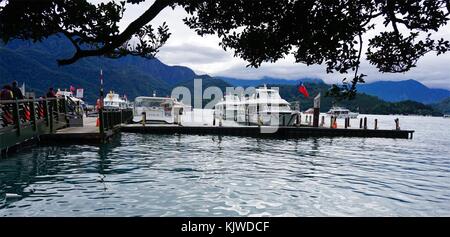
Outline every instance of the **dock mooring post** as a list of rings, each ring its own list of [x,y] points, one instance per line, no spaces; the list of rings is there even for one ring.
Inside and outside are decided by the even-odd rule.
[[[146,112],[142,112],[142,123],[143,127],[145,127],[146,121]]]
[[[104,133],[104,118],[103,109],[101,108],[98,109],[99,125],[99,131],[101,138],[101,139],[103,143]]]
[[[365,129],[369,128],[367,126],[367,117],[364,117],[364,129]]]
[[[374,124],[374,129],[377,130],[378,128],[378,121],[376,118],[374,121],[375,126]]]
[[[321,94],[319,93],[314,99],[314,105],[313,122],[313,127],[319,127],[320,108],[320,102]]]
[[[348,119],[350,118],[345,118],[345,125],[344,126],[346,130],[348,127]]]
[[[359,128],[362,129],[363,127],[363,118],[360,118],[360,124]]]

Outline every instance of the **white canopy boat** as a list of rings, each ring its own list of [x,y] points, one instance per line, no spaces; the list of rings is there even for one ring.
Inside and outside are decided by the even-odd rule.
[[[150,97],[140,96],[135,99],[134,106],[134,111],[133,122],[143,122],[144,114],[145,112],[145,123],[156,123],[179,124],[181,121],[181,117],[186,111],[191,109],[191,106],[186,105],[174,98],[166,97],[155,97],[157,96]]]

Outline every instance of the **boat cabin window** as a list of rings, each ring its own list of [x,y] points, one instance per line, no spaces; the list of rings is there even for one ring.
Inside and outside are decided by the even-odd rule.
[[[139,107],[166,107],[164,108],[172,107],[170,103],[167,102],[169,101],[161,100],[148,100],[144,99],[142,100],[137,100],[136,102],[136,106]]]

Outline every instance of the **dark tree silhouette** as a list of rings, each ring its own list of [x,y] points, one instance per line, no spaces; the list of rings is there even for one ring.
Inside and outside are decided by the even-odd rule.
[[[342,86],[334,86],[330,93],[339,96],[353,97],[355,93],[356,84],[364,81],[364,75],[358,71],[362,55],[363,43],[367,43],[366,59],[382,72],[399,73],[408,71],[415,66],[418,60],[427,53],[433,52],[438,55],[450,51],[450,43],[445,39],[432,37],[449,21],[450,9],[450,0],[279,0],[275,1],[263,0],[154,0],[149,8],[126,27],[124,31],[119,31],[118,23],[122,18],[127,4],[142,4],[143,0],[132,0],[103,3],[95,5],[85,0],[0,0],[0,38],[6,43],[13,39],[21,39],[39,41],[55,34],[62,34],[72,42],[75,52],[71,58],[57,60],[60,65],[71,64],[84,57],[95,56],[119,57],[127,55],[134,55],[152,58],[170,36],[168,27],[164,24],[155,28],[150,22],[164,9],[170,7],[183,7],[189,14],[184,22],[200,35],[217,34],[221,39],[221,46],[226,50],[234,50],[236,56],[244,59],[249,62],[249,66],[258,67],[264,62],[274,62],[292,53],[297,62],[308,65],[324,64],[328,73],[351,74],[350,79],[344,78]],[[372,39],[364,39],[365,33],[374,29],[375,22],[382,22],[387,30],[377,33]]]

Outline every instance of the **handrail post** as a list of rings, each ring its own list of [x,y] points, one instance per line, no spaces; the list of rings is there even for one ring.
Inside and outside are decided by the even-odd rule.
[[[54,106],[54,111],[56,111],[56,123],[59,124],[59,101],[58,97],[55,101]]]
[[[31,118],[30,118],[33,124],[33,130],[36,131],[37,131],[37,127],[36,114],[36,109],[35,102],[34,100],[30,102],[29,101],[30,109],[30,114]]]
[[[63,110],[66,122],[66,126],[70,126],[68,125],[69,123],[68,108],[68,103],[66,99],[67,98],[63,98]]]
[[[48,113],[50,118],[50,133],[53,133],[54,131],[54,123],[53,125],[54,121],[54,101],[49,101],[50,103],[50,108]]]
[[[48,101],[46,100],[44,100],[44,111],[46,123],[47,127],[51,126],[50,125],[49,108],[48,105]]]
[[[15,124],[16,124],[17,129],[17,133],[20,137],[21,133],[21,124],[20,120],[19,105],[17,98],[13,106],[13,119]]]

